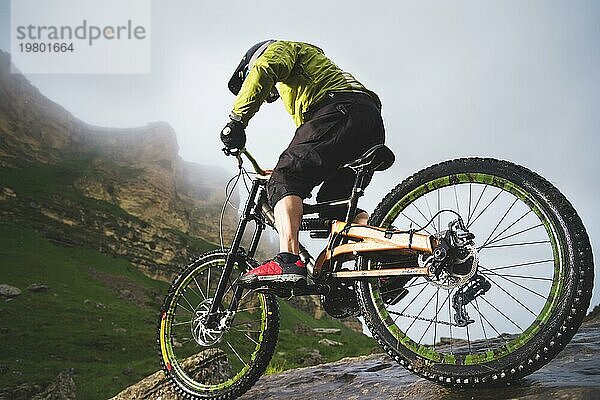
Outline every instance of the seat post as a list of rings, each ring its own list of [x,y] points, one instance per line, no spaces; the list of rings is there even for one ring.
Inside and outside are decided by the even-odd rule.
[[[356,171],[356,175],[354,183],[351,194],[349,200],[349,205],[346,217],[345,222],[350,223],[353,221],[357,208],[359,198],[364,195],[363,182],[366,174],[364,169],[362,167]]]

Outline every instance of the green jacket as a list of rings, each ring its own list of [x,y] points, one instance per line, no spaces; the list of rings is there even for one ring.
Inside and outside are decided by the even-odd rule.
[[[283,101],[287,111],[291,114],[297,126],[303,124],[303,114],[308,111],[309,107],[319,101],[329,92],[346,92],[357,91],[364,92],[370,95],[379,103],[377,95],[367,89],[350,74],[341,70],[317,47],[306,43],[285,41],[277,41],[268,46],[262,55],[258,57],[243,84],[234,104],[232,112],[246,125],[262,104],[275,84],[279,82],[277,89]]]

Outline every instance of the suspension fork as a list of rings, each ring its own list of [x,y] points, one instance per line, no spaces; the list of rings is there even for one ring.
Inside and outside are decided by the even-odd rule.
[[[261,203],[265,203],[264,194],[264,187],[258,194],[259,201],[256,203],[253,214],[254,218],[253,218],[256,223],[256,227],[253,234],[248,251],[247,256],[250,260],[253,258],[257,248],[262,233],[266,227],[266,225],[261,215],[260,211],[261,207]],[[237,308],[240,300],[241,300],[244,288],[240,286],[235,286],[234,291],[231,303],[229,307],[229,311],[234,312]]]
[[[219,307],[223,299],[227,287],[228,281],[235,263],[244,261],[239,253],[239,249],[242,238],[248,223],[253,220],[257,222],[257,226],[252,239],[249,256],[253,255],[256,250],[260,236],[264,227],[264,222],[257,215],[254,211],[257,207],[257,200],[264,190],[264,183],[256,179],[253,183],[249,196],[245,204],[242,216],[239,223],[226,259],[225,265],[219,280],[206,323],[209,325],[216,323]],[[236,287],[234,294],[234,300],[233,302],[237,308],[237,301],[241,295]]]

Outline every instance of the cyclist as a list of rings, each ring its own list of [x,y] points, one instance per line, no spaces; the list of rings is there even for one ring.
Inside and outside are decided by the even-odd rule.
[[[285,106],[297,126],[293,139],[281,155],[267,185],[268,202],[274,207],[275,223],[279,236],[280,252],[271,260],[243,275],[239,282],[246,284],[258,281],[264,282],[295,283],[306,279],[306,267],[299,257],[298,234],[303,212],[302,200],[310,196],[312,189],[322,183],[316,198],[318,202],[349,198],[354,181],[354,173],[348,168],[339,169],[340,166],[357,158],[374,145],[383,143],[385,134],[381,113],[381,102],[376,94],[367,89],[350,74],[342,70],[327,57],[321,49],[309,43],[269,40],[255,44],[248,50],[235,70],[228,84],[229,89],[236,97],[229,121],[219,136],[228,149],[242,149],[246,142],[245,127],[264,101],[272,102],[281,96]],[[328,218],[343,219],[348,208],[343,206],[333,215],[322,216]],[[366,212],[358,210],[354,222],[366,224],[368,216]]]

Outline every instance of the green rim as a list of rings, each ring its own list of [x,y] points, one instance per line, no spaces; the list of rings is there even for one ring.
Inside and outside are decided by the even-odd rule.
[[[438,363],[457,365],[471,365],[480,364],[499,359],[514,352],[529,342],[542,328],[549,320],[559,301],[564,282],[563,258],[557,238],[556,230],[542,207],[533,196],[520,186],[501,177],[483,173],[460,173],[435,179],[416,188],[399,200],[385,216],[381,226],[389,227],[402,211],[410,204],[425,194],[440,188],[463,183],[472,183],[485,184],[502,189],[512,194],[522,201],[537,215],[544,227],[551,243],[554,262],[552,285],[545,303],[537,317],[520,335],[496,349],[474,354],[469,354],[464,357],[458,357],[454,354],[437,352],[433,347],[416,343],[396,325],[388,312],[382,299],[376,281],[369,283],[369,292],[378,314],[389,332],[397,339],[398,343],[427,360]]]
[[[181,281],[172,298],[168,309],[166,313],[165,334],[165,346],[168,357],[171,362],[171,366],[175,374],[179,378],[190,388],[194,390],[205,391],[215,391],[229,388],[242,378],[250,368],[250,364],[246,364],[238,373],[228,380],[216,385],[207,385],[197,382],[189,377],[181,367],[177,358],[174,353],[171,337],[171,325],[175,315],[175,311],[178,300],[184,292],[184,288],[189,284],[196,275],[210,268],[225,266],[225,259],[220,259],[212,260],[198,266]],[[260,349],[263,338],[268,325],[266,298],[264,294],[257,294],[260,301],[261,315],[261,325],[258,343],[255,347],[250,358],[250,363],[254,361]]]

